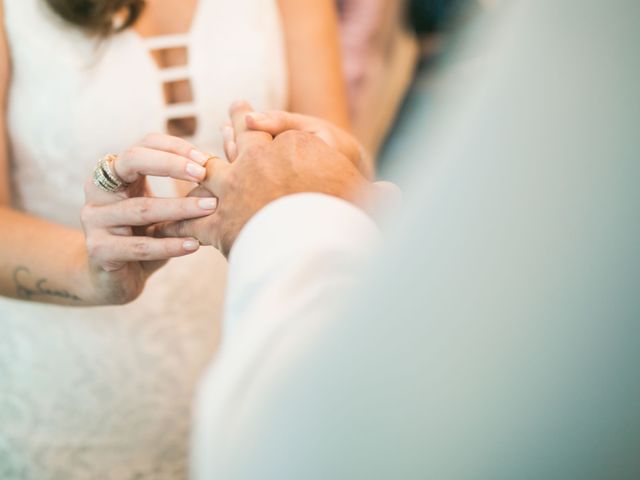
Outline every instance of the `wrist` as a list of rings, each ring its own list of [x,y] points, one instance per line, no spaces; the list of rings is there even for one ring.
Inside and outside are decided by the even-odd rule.
[[[70,272],[69,272],[74,289],[84,305],[91,306],[105,304],[99,292],[100,290],[95,279],[84,242],[84,237],[82,237],[72,250],[73,252],[70,259]]]

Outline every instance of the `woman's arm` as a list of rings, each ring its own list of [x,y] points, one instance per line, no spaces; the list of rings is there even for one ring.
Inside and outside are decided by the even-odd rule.
[[[315,116],[328,120],[342,128],[351,130],[347,102],[346,87],[342,70],[338,37],[337,17],[334,0],[278,0],[282,17],[289,69],[290,97],[289,109],[295,112]]]
[[[89,295],[87,291],[88,278],[80,273],[88,270],[82,266],[86,259],[84,252],[84,240],[81,232],[63,227],[19,213],[11,209],[7,139],[5,119],[10,72],[10,64],[8,48],[4,30],[4,20],[1,0],[0,2],[0,295],[28,300],[64,304],[85,304]]]
[[[148,276],[169,258],[192,253],[199,245],[191,239],[157,239],[133,235],[134,228],[161,221],[198,217],[212,213],[215,205],[205,199],[152,199],[130,191],[107,194],[88,181],[85,191],[87,202],[82,212],[82,219],[86,237],[82,231],[64,227],[17,211],[11,208],[6,123],[6,110],[10,71],[9,51],[4,31],[2,4],[0,0],[0,295],[29,301],[71,305],[93,305],[128,302],[140,293]],[[129,188],[143,191],[144,178],[138,172],[164,176],[191,181],[200,181],[205,174],[201,165],[207,158],[200,154],[194,158],[194,148],[185,141],[163,135],[151,135],[118,158],[119,174],[133,185]]]

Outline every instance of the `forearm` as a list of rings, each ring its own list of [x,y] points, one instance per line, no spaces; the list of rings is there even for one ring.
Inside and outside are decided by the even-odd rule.
[[[0,206],[0,295],[28,301],[78,306],[95,304],[95,294],[89,274],[88,264],[83,235],[81,231],[54,224],[16,211],[4,206]]]
[[[290,102],[289,109],[294,112],[319,117],[330,121],[340,127],[350,131],[351,125],[349,118],[345,79],[343,78],[339,42],[337,17],[333,0],[317,0],[302,2],[298,0],[279,0],[283,24],[289,70]]]

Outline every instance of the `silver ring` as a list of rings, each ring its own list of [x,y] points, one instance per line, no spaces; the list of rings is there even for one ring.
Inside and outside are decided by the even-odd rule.
[[[107,193],[113,193],[127,187],[129,185],[121,179],[115,172],[112,165],[117,156],[110,154],[99,160],[93,172],[93,181],[96,186]]]

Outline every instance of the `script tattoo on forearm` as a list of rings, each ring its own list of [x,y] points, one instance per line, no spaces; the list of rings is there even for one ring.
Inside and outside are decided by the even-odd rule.
[[[17,297],[32,301],[36,297],[53,297],[73,301],[83,301],[80,297],[66,290],[59,290],[48,288],[46,284],[48,280],[45,278],[39,278],[34,281],[30,271],[26,266],[18,266],[13,273],[13,279],[16,287]],[[31,288],[24,283],[26,283],[33,285]]]

